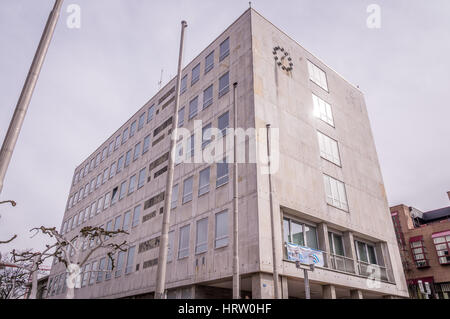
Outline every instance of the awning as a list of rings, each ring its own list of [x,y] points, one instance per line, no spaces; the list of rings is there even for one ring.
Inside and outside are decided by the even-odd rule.
[[[409,240],[409,242],[412,242],[423,241],[423,236],[421,235],[419,236],[411,237]]]

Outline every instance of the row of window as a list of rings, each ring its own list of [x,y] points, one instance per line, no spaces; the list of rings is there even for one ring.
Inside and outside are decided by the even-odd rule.
[[[433,235],[433,244],[434,244],[438,260],[441,265],[445,265],[450,264],[450,231],[439,233]],[[424,243],[423,236],[412,238],[410,240],[410,246],[412,254],[416,267],[418,268],[429,267],[429,262],[428,253]]]

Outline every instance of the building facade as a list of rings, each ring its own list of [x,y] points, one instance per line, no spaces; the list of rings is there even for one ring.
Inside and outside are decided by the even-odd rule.
[[[450,244],[450,206],[432,211],[422,212],[414,208],[403,205],[399,205],[390,208],[399,247],[409,291],[412,298],[427,299],[449,299],[450,295],[450,256],[449,252]]]
[[[227,136],[233,117],[233,83],[237,82],[237,126],[245,131],[256,129],[254,139],[250,134],[239,144],[245,147],[245,163],[238,163],[239,259],[241,279],[241,296],[245,298],[274,298],[274,262],[279,274],[281,298],[305,298],[303,274],[286,255],[286,243],[309,247],[323,253],[323,265],[309,274],[312,298],[375,298],[408,296],[395,234],[390,225],[390,215],[363,94],[255,11],[250,8],[183,69],[178,126],[187,129],[192,135],[177,142],[177,155],[187,157],[194,153],[191,146],[206,150],[208,146],[207,128],[217,128]],[[152,298],[154,293],[172,122],[176,79],[173,79],[88,158],[75,171],[61,230],[70,239],[85,225],[102,226],[108,229],[125,229],[130,233],[113,240],[127,240],[130,249],[116,256],[116,268],[109,272],[105,252],[95,252],[83,267],[82,288],[76,290],[76,298]],[[233,194],[232,163],[180,163],[175,165],[166,284],[168,298],[231,298],[233,262],[232,239]],[[271,189],[266,164],[263,160],[250,161],[250,155],[266,151],[266,135],[257,133],[271,124],[272,137],[277,147],[273,160]],[[63,298],[65,267],[58,263],[53,265],[49,282],[49,298]],[[271,204],[276,221],[272,227],[276,245],[272,245]]]

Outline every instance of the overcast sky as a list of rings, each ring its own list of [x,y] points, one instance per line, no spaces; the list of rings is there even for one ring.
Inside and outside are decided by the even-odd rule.
[[[175,74],[178,53],[180,20],[188,20],[185,63],[193,58],[248,8],[248,1],[231,0],[221,1],[78,0],[66,0],[9,168],[0,200],[15,199],[19,205],[15,208],[0,206],[0,240],[19,235],[13,244],[0,247],[3,252],[16,248],[40,248],[45,242],[43,237],[30,238],[29,229],[42,225],[60,227],[74,169],[157,92],[161,69],[164,69],[164,83]],[[313,0],[279,1],[255,0],[252,5],[260,13],[364,92],[390,206],[402,203],[424,210],[436,209],[450,204],[446,194],[450,189],[450,0],[370,0],[325,1]],[[0,0],[0,142],[4,137],[47,18],[54,0]],[[81,6],[81,29],[69,29],[66,24],[67,17],[66,8],[72,2]],[[373,2],[381,7],[381,29],[369,29],[366,24],[367,6]]]

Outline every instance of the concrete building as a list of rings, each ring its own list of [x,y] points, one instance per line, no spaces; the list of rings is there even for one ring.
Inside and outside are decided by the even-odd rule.
[[[427,299],[449,299],[450,295],[450,256],[449,252],[450,244],[450,206],[443,208],[426,212],[423,212],[415,208],[402,205],[398,205],[390,208],[399,247],[409,291],[412,298]],[[450,192],[448,194],[450,200]]]
[[[250,8],[183,69],[179,125],[193,132],[196,147],[202,143],[202,128],[212,126],[222,131],[233,123],[233,83],[237,82],[238,128],[258,130],[271,123],[273,132],[279,136],[278,167],[273,167],[272,182],[275,245],[272,246],[269,180],[264,161],[239,164],[239,260],[241,275],[241,296],[245,298],[274,298],[273,262],[278,268],[281,298],[305,298],[303,272],[286,258],[285,241],[323,251],[324,267],[318,267],[310,274],[311,298],[362,298],[407,297],[408,294],[395,234],[390,225],[390,214],[367,112],[362,93],[254,10]],[[152,298],[154,292],[171,126],[174,109],[174,78],[76,169],[61,229],[69,238],[86,225],[102,226],[111,229],[123,227],[131,233],[116,240],[126,239],[130,244],[129,252],[117,255],[117,268],[110,273],[95,271],[107,268],[104,251],[93,254],[84,270],[82,288],[76,290],[76,298]],[[232,249],[233,201],[232,164],[182,163],[175,167],[169,244],[170,248],[166,282],[168,298],[231,298],[233,254]],[[63,298],[65,267],[55,263],[50,274],[49,298]],[[257,133],[255,143],[248,137],[244,143],[248,154],[266,150],[266,135]],[[183,142],[177,150],[189,155],[189,146]],[[374,283],[366,278],[374,271],[379,279]],[[194,120],[202,120],[203,125],[194,132]]]

